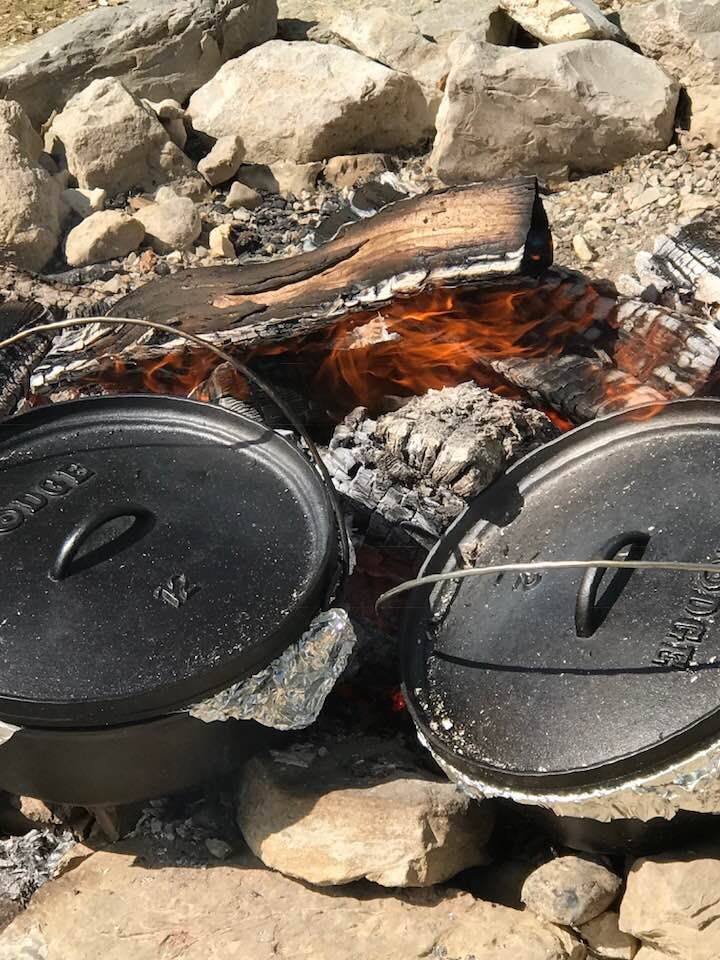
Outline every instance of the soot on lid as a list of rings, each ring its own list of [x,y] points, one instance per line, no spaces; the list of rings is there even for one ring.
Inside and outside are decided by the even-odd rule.
[[[514,787],[580,787],[640,773],[699,747],[720,731],[720,517],[716,507],[716,478],[720,470],[720,402],[703,400],[670,403],[654,416],[641,419],[650,410],[614,416],[582,427],[529,455],[474,501],[429,557],[424,573],[455,569],[469,550],[476,565],[547,560],[609,558],[627,549],[647,560],[717,561],[719,574],[647,571],[592,572],[571,570],[467,579],[410,593],[402,643],[406,692],[414,718],[435,752],[469,776]]]
[[[260,424],[207,404],[161,397],[109,397],[40,408],[4,423],[0,432],[0,567],[4,584],[0,600],[0,718],[8,722],[40,726],[91,726],[127,723],[185,706],[262,668],[300,636],[323,605],[336,571],[336,532],[328,497],[316,473],[295,448]]]

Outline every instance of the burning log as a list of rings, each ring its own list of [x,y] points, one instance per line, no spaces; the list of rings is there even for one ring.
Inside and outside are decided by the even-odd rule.
[[[655,388],[645,385],[629,374],[603,361],[575,355],[566,355],[557,357],[515,358],[492,362],[490,366],[510,383],[524,391],[537,402],[550,407],[574,423],[580,423],[633,406],[649,403],[664,403],[667,398]]]
[[[651,263],[655,271],[668,278],[679,291],[689,294],[695,299],[704,303],[720,303],[720,220],[707,214],[667,235],[662,235],[656,239]]]
[[[720,331],[711,320],[678,313],[640,301],[629,301],[618,306],[614,323],[618,331],[618,340],[613,352],[613,361],[619,369],[671,399],[693,396],[708,383],[720,357]]]
[[[398,201],[372,217],[347,226],[334,240],[312,251],[293,257],[238,267],[224,266],[190,269],[150,283],[116,302],[112,314],[174,323],[217,344],[252,349],[264,343],[277,342],[319,330],[356,311],[372,311],[395,298],[435,286],[505,279],[520,273],[539,273],[551,263],[552,247],[547,220],[534,177],[493,183],[476,184]],[[103,356],[125,352],[134,358],[159,355],[182,343],[152,336],[139,337],[136,331],[118,330],[96,340],[85,353],[86,364]]]
[[[401,408],[372,420],[365,408],[357,408],[336,429],[325,458],[337,490],[349,501],[356,516],[364,517],[367,523],[366,537],[373,543],[384,543],[403,535],[407,541],[430,547],[462,510],[466,501],[486,487],[515,459],[558,434],[546,416],[515,401],[504,399],[471,382],[456,387],[433,391],[407,401]]]

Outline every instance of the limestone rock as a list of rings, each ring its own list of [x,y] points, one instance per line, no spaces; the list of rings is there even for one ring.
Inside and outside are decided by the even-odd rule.
[[[357,182],[379,174],[387,170],[387,160],[384,155],[375,153],[333,157],[327,161],[323,171],[325,180],[339,189],[354,186]]]
[[[322,162],[315,162],[300,164],[290,161],[279,161],[271,165],[259,164],[247,164],[240,167],[237,174],[238,181],[254,191],[259,191],[287,196],[291,195],[298,196],[304,191],[313,191],[319,175],[324,168]]]
[[[382,7],[394,13],[411,18],[421,34],[445,46],[460,34],[470,30],[480,30],[484,40],[501,45],[509,42],[514,25],[499,7],[499,0],[392,0],[374,0],[373,6]],[[309,39],[321,42],[334,42],[331,24],[338,12],[362,13],[368,6],[363,0],[278,0],[278,36],[290,40]]]
[[[33,122],[43,122],[95,78],[118,77],[134,92],[155,101],[170,97],[181,102],[211,77],[223,62],[274,36],[276,31],[276,0],[151,0],[130,0],[122,5],[99,7],[36,38],[20,50],[16,59],[2,66],[0,76],[0,96],[17,100],[24,106]]]
[[[235,251],[230,236],[231,225],[227,224],[223,224],[213,229],[209,235],[209,247],[210,253],[213,257],[222,258],[231,258],[235,257]]]
[[[185,115],[184,110],[179,102],[170,98],[166,98],[158,102],[154,102],[143,98],[143,103],[151,109],[161,121],[167,120],[184,119]]]
[[[578,932],[590,949],[592,956],[606,960],[632,960],[636,955],[639,945],[637,940],[628,934],[621,931],[618,924],[619,917],[616,912],[608,911],[585,924],[581,925]]]
[[[210,857],[205,849],[189,862],[186,848],[177,843],[135,839],[94,854],[64,876],[43,886],[26,910],[0,936],[0,959],[104,960],[171,960],[336,960],[340,957],[382,960],[426,960],[434,955],[461,960],[570,960],[565,933],[522,912],[476,900],[468,893],[443,889],[387,891],[365,882],[333,890],[317,890],[264,869],[246,854],[202,869]]]
[[[472,37],[455,40],[449,55],[453,64],[437,119],[437,133],[431,160],[435,173],[447,184],[525,173],[550,174],[565,163],[583,173],[607,169],[632,155],[666,147],[673,133],[679,87],[655,63],[614,42],[581,40],[528,50],[492,47]]]
[[[521,25],[526,31],[544,43],[553,43],[584,39],[616,39],[619,32],[617,27],[604,16],[599,8],[595,7],[592,19],[583,15],[576,4],[567,0],[500,0],[502,7],[514,21]],[[593,0],[583,0],[583,5],[591,3]]]
[[[720,147],[720,84],[703,84],[688,88],[687,92],[691,107],[689,134],[692,140],[702,145],[710,145],[714,147]]]
[[[193,172],[192,164],[170,139],[158,118],[116,79],[94,80],[85,90],[73,97],[62,112],[54,118],[46,136],[46,145],[53,156],[63,158],[81,188],[104,188],[111,197],[134,187],[150,189],[169,180],[186,176]]]
[[[62,195],[65,202],[69,209],[83,218],[89,216],[93,213],[103,210],[107,195],[106,191],[100,188],[90,190],[78,188],[69,188],[64,190]]]
[[[716,960],[720,952],[720,849],[711,848],[700,851],[668,853],[662,856],[637,859],[628,874],[626,892],[621,903],[619,924],[620,929],[642,940],[644,945],[659,950],[661,956],[678,960]]]
[[[620,14],[621,25],[630,40],[636,44],[645,55],[658,59],[665,69],[686,85],[716,84],[720,65],[720,0],[653,0],[648,3],[625,5]]]
[[[257,191],[242,183],[236,181],[232,185],[228,194],[227,201],[227,205],[233,210],[244,208],[249,210],[254,209],[262,203],[262,196]]]
[[[447,781],[432,776],[419,767],[412,753],[383,741],[371,739],[336,743],[324,757],[316,753],[305,766],[294,765],[292,756],[272,755],[252,759],[245,768],[238,797],[238,823],[248,845],[267,865],[285,874],[319,885],[343,884],[365,877],[384,886],[428,886],[448,879],[467,867],[487,862],[485,846],[493,825],[492,808],[477,806]]]
[[[139,220],[118,211],[111,210],[91,214],[80,224],[70,231],[66,239],[65,248],[66,259],[70,266],[82,266],[94,263],[98,263],[125,256],[139,247],[145,235],[145,228]]]
[[[191,99],[187,111],[195,129],[217,139],[231,134],[242,137],[247,162],[266,164],[289,160],[299,163],[320,160],[343,153],[390,149],[416,144],[427,130],[427,110],[421,87],[410,77],[393,71],[350,50],[331,45],[273,40],[225,64]]]
[[[201,233],[202,227],[200,216],[193,201],[186,197],[180,197],[166,189],[158,192],[155,202],[143,207],[136,212],[136,218],[142,223],[156,253],[163,254],[190,249]]]
[[[442,96],[442,88],[449,69],[445,48],[425,38],[412,18],[384,8],[374,6],[363,10],[339,12],[330,22],[329,28],[335,41],[393,69],[410,75],[420,84],[426,100],[428,111],[427,126],[432,127]]]
[[[243,158],[244,149],[242,139],[235,135],[228,135],[218,139],[208,154],[198,163],[198,170],[212,187],[213,186],[224,183],[231,179],[237,171]]]
[[[576,926],[584,924],[600,915],[611,906],[620,888],[620,878],[600,864],[575,856],[563,856],[547,862],[539,867],[530,874],[523,885],[522,896],[523,903],[537,915],[558,924]]]
[[[178,118],[171,118],[166,120],[161,121],[164,128],[170,140],[182,151],[187,143],[188,136],[186,127],[184,121]]]
[[[26,270],[39,271],[47,264],[58,246],[64,209],[59,183],[38,164],[43,145],[19,105],[9,101],[0,101],[0,246],[3,256],[11,263]]]

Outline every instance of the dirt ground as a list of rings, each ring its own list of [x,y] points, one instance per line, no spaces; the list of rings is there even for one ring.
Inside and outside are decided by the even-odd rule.
[[[0,46],[27,42],[35,36],[48,31],[62,22],[77,16],[98,5],[97,0],[0,0]]]

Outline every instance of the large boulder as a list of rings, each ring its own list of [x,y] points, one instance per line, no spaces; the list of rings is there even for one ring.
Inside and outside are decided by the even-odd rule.
[[[620,21],[625,34],[647,55],[658,59],[662,65],[685,85],[704,83],[716,83],[720,66],[720,0],[653,0],[647,3],[627,5],[621,10]]]
[[[7,260],[19,267],[34,271],[42,270],[54,253],[59,241],[64,208],[59,183],[39,165],[42,143],[21,107],[12,101],[0,101],[0,259]]]
[[[470,30],[479,30],[483,38],[492,43],[503,44],[509,42],[513,29],[513,23],[500,8],[500,0],[401,0],[374,0],[373,6],[381,6],[394,13],[409,18],[424,36],[445,46],[460,34]],[[332,22],[339,12],[361,14],[369,7],[365,0],[278,0],[278,35],[284,39],[309,39],[321,42],[333,42]]]
[[[342,957],[399,960],[445,957],[457,960],[576,960],[578,946],[566,933],[523,912],[475,900],[470,894],[446,889],[387,891],[366,882],[333,890],[317,890],[265,869],[246,854],[218,864],[186,841],[155,841],[139,838],[92,855],[59,879],[46,884],[33,898],[29,907],[0,934],[0,960],[159,960],[337,960]]]
[[[135,96],[116,78],[95,81],[71,99],[63,111],[55,117],[46,135],[46,146],[58,160],[65,163],[81,188],[104,188],[110,196],[135,188],[149,190],[170,180],[182,178],[194,172],[191,162],[171,140],[155,113]]]
[[[44,121],[93,79],[112,76],[121,78],[133,92],[157,101],[169,96],[182,101],[212,76],[223,62],[274,36],[276,31],[276,0],[151,0],[130,0],[124,5],[99,7],[42,35],[23,47],[16,59],[3,66],[0,75],[0,96],[14,99],[22,104],[33,122]]]
[[[422,87],[428,106],[428,127],[432,127],[442,96],[443,85],[449,69],[445,48],[423,36],[419,28],[411,18],[382,7],[374,6],[362,11],[341,11],[331,20],[330,29],[335,41],[391,68],[411,75]]]
[[[530,50],[494,47],[473,37],[455,41],[450,51],[452,66],[437,119],[437,133],[431,160],[436,174],[447,184],[518,174],[550,174],[565,166],[583,173],[608,169],[631,156],[666,147],[672,137],[679,87],[657,64],[612,41],[579,40]]]
[[[301,163],[325,159],[339,154],[393,149],[417,143],[427,131],[427,107],[421,88],[412,77],[394,71],[351,50],[334,45],[273,40],[225,64],[213,78],[192,96],[187,111],[195,130],[216,139],[234,134],[242,138],[247,162],[269,164],[286,159]]]
[[[620,929],[642,940],[644,945],[659,951],[659,957],[675,960],[717,960],[720,950],[720,849],[715,848],[702,851],[669,853],[661,856],[639,859],[633,864],[627,879],[627,888],[621,904],[619,922]]]
[[[486,843],[493,825],[492,807],[476,805],[447,781],[422,771],[411,753],[386,741],[370,739],[344,741],[313,755],[305,765],[298,766],[292,753],[285,757],[275,754],[252,759],[245,768],[238,798],[238,824],[251,849],[267,865],[291,876],[319,885],[342,884],[365,877],[385,886],[426,886],[446,880],[466,868],[487,862]]]

